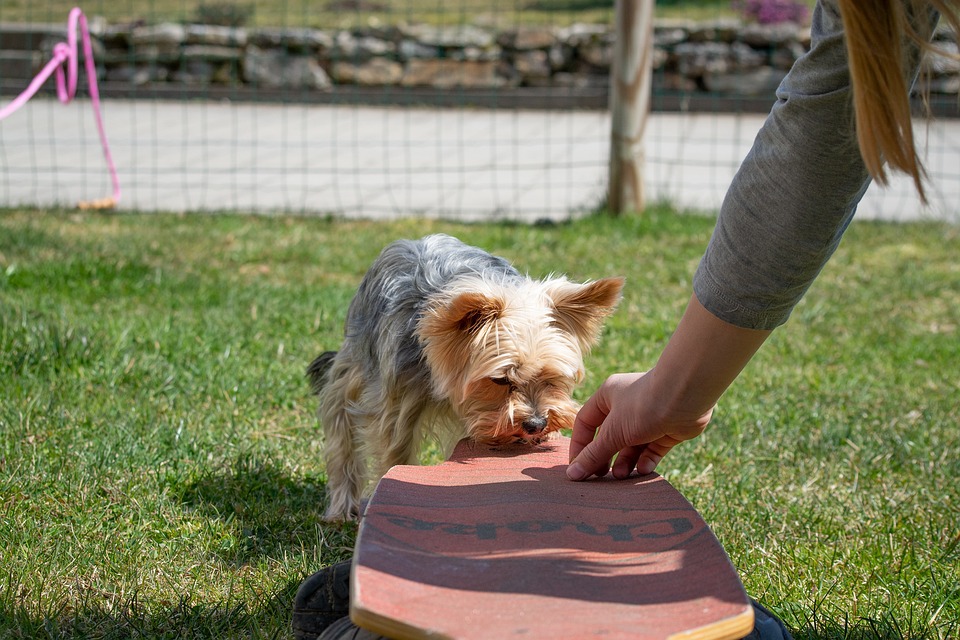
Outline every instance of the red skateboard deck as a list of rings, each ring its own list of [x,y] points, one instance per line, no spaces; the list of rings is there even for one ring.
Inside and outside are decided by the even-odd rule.
[[[468,639],[539,638],[581,640],[586,638],[627,639],[681,638],[715,640],[742,638],[753,630],[753,609],[733,565],[712,532],[690,503],[658,474],[619,481],[608,477],[574,484],[565,477],[570,439],[559,438],[537,446],[486,447],[461,440],[449,461],[436,466],[396,466],[385,475],[368,503],[361,521],[352,569],[351,616],[357,625],[396,640],[433,638]]]

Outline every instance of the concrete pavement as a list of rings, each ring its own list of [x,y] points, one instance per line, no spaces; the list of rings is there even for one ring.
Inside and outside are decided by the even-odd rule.
[[[123,190],[121,208],[149,211],[230,211],[384,218],[419,215],[470,221],[504,219],[530,222],[542,219],[561,220],[586,214],[600,205],[605,193],[609,130],[609,114],[595,111],[442,110],[421,108],[372,108],[330,105],[243,104],[191,101],[176,102],[108,100],[104,105],[105,124]],[[109,195],[110,185],[88,101],[63,106],[51,99],[37,99],[0,125],[0,205],[68,205]],[[645,180],[649,201],[665,200],[682,209],[716,212],[730,181],[764,119],[759,115],[654,113],[648,124]],[[931,206],[922,209],[908,180],[898,178],[885,190],[872,186],[860,208],[859,217],[891,220],[942,219],[960,223],[960,120],[942,120],[918,127],[931,179]]]

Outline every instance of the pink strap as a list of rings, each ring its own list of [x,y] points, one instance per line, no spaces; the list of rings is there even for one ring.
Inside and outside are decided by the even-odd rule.
[[[113,197],[93,201],[79,203],[79,208],[112,209],[120,200],[121,192],[117,172],[110,151],[102,120],[96,70],[86,17],[80,9],[75,7],[71,10],[68,20],[67,43],[60,42],[55,45],[52,58],[43,68],[24,91],[9,104],[0,110],[0,121],[17,111],[32,98],[51,75],[56,71],[57,95],[61,103],[67,104],[75,97],[78,79],[77,30],[78,24],[82,35],[89,92],[103,150],[110,174],[113,187]],[[68,66],[65,74],[63,65],[66,61]]]

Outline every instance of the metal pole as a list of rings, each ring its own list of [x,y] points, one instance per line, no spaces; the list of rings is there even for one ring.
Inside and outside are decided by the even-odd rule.
[[[643,211],[644,205],[643,168],[644,161],[643,138],[650,107],[652,65],[654,0],[615,0],[615,30],[616,36],[610,78],[611,142],[610,155],[608,209],[614,214]]]

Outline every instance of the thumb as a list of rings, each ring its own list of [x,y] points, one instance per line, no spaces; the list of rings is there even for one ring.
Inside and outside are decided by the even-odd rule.
[[[566,472],[568,479],[575,481],[582,481],[594,475],[605,476],[610,468],[611,460],[618,449],[609,443],[604,436],[604,431],[601,429],[596,438],[584,447],[568,466]]]

